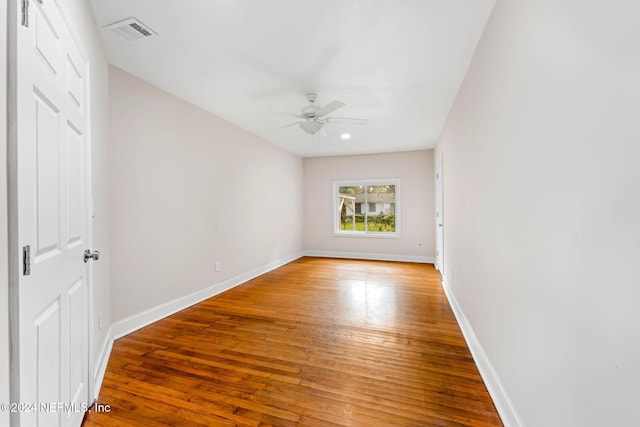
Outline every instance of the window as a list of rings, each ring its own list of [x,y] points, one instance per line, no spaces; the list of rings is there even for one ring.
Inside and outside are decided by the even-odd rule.
[[[395,179],[378,180],[344,181],[334,182],[334,233],[338,235],[361,236],[394,237],[400,237],[400,179]]]

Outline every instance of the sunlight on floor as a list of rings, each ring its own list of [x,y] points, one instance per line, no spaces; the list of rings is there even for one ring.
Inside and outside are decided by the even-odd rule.
[[[382,326],[389,327],[394,326],[396,322],[396,296],[392,286],[388,284],[382,285],[378,283],[356,280],[350,280],[343,283],[340,300],[344,305],[344,309],[348,311],[347,316],[349,319],[362,322],[368,325]]]

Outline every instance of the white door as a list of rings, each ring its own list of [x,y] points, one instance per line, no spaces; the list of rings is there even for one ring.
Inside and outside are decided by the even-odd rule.
[[[441,155],[437,160],[436,165],[436,243],[436,267],[444,277],[444,217],[443,213],[444,209],[444,198],[443,175],[443,159]]]
[[[30,273],[23,271],[18,283],[19,361],[19,401],[34,407],[19,415],[21,426],[80,426],[88,400],[88,266],[83,259],[83,251],[89,247],[89,139],[87,133],[87,65],[58,7],[56,0],[31,0],[28,4],[28,19],[24,18],[19,9],[17,37],[17,127],[19,244],[21,249],[29,246],[30,254],[26,257],[22,250],[21,262],[29,261]]]

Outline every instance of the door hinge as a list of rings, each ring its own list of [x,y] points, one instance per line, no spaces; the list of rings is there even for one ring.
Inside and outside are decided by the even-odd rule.
[[[21,0],[21,22],[22,26],[27,27],[29,26],[28,17],[29,0]]]
[[[31,266],[30,251],[30,247],[31,246],[27,245],[23,247],[23,275],[26,276],[30,275]]]

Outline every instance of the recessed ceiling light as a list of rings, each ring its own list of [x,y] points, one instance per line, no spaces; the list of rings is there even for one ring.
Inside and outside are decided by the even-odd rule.
[[[341,137],[343,140],[347,140],[351,138],[351,134],[347,133],[343,133],[342,135],[341,133]]]

